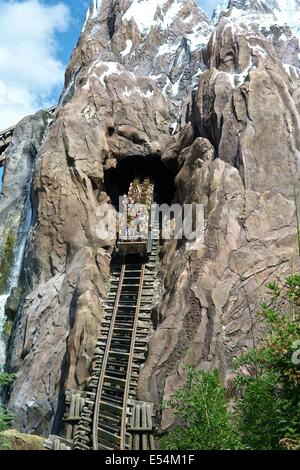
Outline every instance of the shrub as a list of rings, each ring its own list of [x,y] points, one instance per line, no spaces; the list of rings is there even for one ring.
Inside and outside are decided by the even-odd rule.
[[[228,410],[228,405],[225,395],[225,391],[222,385],[217,371],[211,372],[205,372],[189,367],[188,371],[186,384],[173,395],[169,402],[165,403],[165,408],[170,408],[183,424],[177,427],[163,436],[161,440],[161,448],[168,450],[213,450],[236,449],[240,447],[240,442],[234,422],[232,413]]]
[[[1,405],[0,408],[0,433],[10,428],[13,419],[13,415],[5,406]],[[0,373],[0,386],[7,385],[8,385],[13,381],[15,377],[13,375],[5,373]],[[8,443],[4,436],[0,434],[0,449],[7,449],[8,447]]]
[[[242,394],[242,398],[238,404],[239,426],[244,444],[253,449],[278,449],[289,442],[300,442],[300,370],[298,361],[292,361],[295,356],[295,348],[300,347],[300,275],[289,276],[283,284],[273,283],[269,284],[268,288],[271,295],[271,300],[269,304],[263,304],[258,315],[267,324],[269,331],[265,341],[255,350],[247,352],[237,361],[236,366],[244,365],[250,373],[248,377],[239,373],[236,382]]]
[[[183,424],[164,435],[161,441],[162,448],[169,450],[251,449],[255,450],[300,449],[300,275],[289,276],[282,284],[272,283],[267,286],[270,294],[270,303],[262,305],[258,315],[268,328],[265,340],[255,349],[245,353],[235,362],[236,376],[232,410],[229,410],[225,392],[217,372],[203,372],[189,367],[186,385],[176,392],[165,406],[171,409]]]
[[[0,295],[4,293],[7,288],[10,273],[14,257],[14,250],[16,238],[12,230],[8,234],[4,248],[1,254],[0,263]]]

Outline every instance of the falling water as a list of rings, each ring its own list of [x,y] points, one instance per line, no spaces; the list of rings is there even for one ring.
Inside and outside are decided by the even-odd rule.
[[[0,347],[0,372],[2,368],[3,370],[3,366],[5,362],[5,344],[2,337],[2,334],[5,321],[5,307],[9,294],[5,294],[0,296]]]
[[[30,181],[27,185],[25,191],[25,196],[21,222],[19,230],[17,243],[14,252],[14,261],[11,272],[6,293],[0,296],[0,370],[3,370],[5,363],[5,357],[6,347],[3,335],[3,328],[6,320],[5,313],[5,307],[8,299],[14,287],[17,287],[19,280],[28,234],[31,222],[32,212],[30,197],[31,183],[31,177]]]

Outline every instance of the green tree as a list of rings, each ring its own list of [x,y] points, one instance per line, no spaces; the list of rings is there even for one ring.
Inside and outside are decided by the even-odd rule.
[[[182,423],[182,425],[167,433],[161,439],[161,448],[168,450],[215,450],[236,449],[241,447],[240,442],[233,415],[229,410],[224,388],[221,383],[219,375],[217,371],[211,372],[205,372],[189,367],[187,375],[187,383],[173,395],[170,400],[165,404],[165,408],[171,409]]]
[[[13,419],[13,415],[6,407],[1,405],[0,408],[0,433],[10,428]],[[8,385],[13,381],[15,377],[11,374],[4,373],[0,373],[0,387],[4,385]],[[0,434],[0,449],[7,449],[8,445],[7,441],[4,436]]]
[[[255,350],[247,352],[237,361],[236,366],[239,371],[242,364],[248,371],[248,376],[239,372],[236,383],[241,393],[241,398],[238,403],[237,408],[239,420],[239,427],[244,445],[252,449],[279,449],[287,442],[295,441],[296,446],[300,441],[300,370],[295,349],[300,347],[300,275],[289,276],[283,284],[272,283],[267,286],[272,297],[269,304],[263,304],[258,315],[268,327],[269,331],[264,342]]]

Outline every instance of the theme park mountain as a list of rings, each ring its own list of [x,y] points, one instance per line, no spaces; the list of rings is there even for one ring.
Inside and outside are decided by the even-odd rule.
[[[67,392],[81,393],[88,385],[100,331],[105,321],[104,308],[110,281],[110,271],[116,240],[101,239],[97,228],[105,214],[102,199],[115,203],[137,176],[152,176],[159,203],[203,204],[205,216],[204,244],[193,244],[183,240],[170,240],[162,244],[155,276],[155,294],[152,298],[151,313],[152,324],[145,359],[138,376],[137,400],[159,405],[185,382],[185,366],[194,365],[206,370],[218,368],[225,383],[230,379],[232,359],[255,344],[265,334],[264,327],[255,317],[266,282],[283,279],[295,269],[296,234],[295,221],[295,187],[299,182],[300,136],[300,61],[299,39],[300,0],[233,0],[221,2],[210,21],[195,0],[94,0],[89,8],[83,29],[66,71],[64,89],[57,108],[24,119],[15,128],[11,142],[0,158],[5,167],[0,206],[0,234],[2,250],[0,254],[0,310],[2,322],[2,363],[6,354],[7,369],[17,375],[7,404],[15,415],[15,424],[20,431],[42,435],[60,434]],[[175,417],[165,410],[161,412],[160,428],[168,429]]]

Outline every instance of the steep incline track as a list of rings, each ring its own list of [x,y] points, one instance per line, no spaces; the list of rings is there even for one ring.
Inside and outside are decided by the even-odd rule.
[[[136,336],[138,323],[138,315],[140,308],[145,268],[144,264],[140,266],[123,265],[121,269],[119,284],[105,347],[100,376],[96,394],[93,421],[93,450],[107,446],[107,441],[118,445],[121,450],[125,450],[126,412],[134,354],[134,344]],[[112,415],[108,413],[107,408],[113,401],[120,409]]]
[[[148,423],[152,421],[149,405],[136,402],[136,393],[139,370],[145,359],[150,323],[153,295],[153,286],[155,278],[155,263],[159,245],[156,229],[156,236],[153,242],[152,253],[148,263],[114,265],[110,289],[105,306],[105,314],[101,326],[101,335],[97,343],[93,366],[93,375],[86,393],[87,397],[74,438],[74,448],[84,450],[111,450],[118,449],[123,450],[137,446],[150,449],[154,447],[152,431]],[[140,426],[137,417],[140,413]]]

